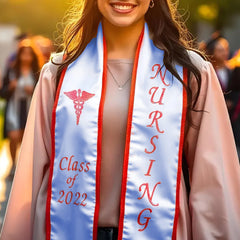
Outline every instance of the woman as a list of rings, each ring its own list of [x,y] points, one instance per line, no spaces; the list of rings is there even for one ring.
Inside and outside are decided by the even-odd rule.
[[[22,139],[23,133],[25,126],[32,96],[34,88],[38,78],[39,67],[39,63],[37,55],[34,50],[31,40],[25,39],[20,43],[19,47],[13,67],[9,70],[7,74],[1,91],[1,95],[7,99],[7,106],[5,114],[5,135],[9,138],[10,142],[10,151],[13,163],[13,170],[14,168],[17,148]]]
[[[239,157],[240,155],[240,80],[240,50],[238,50],[232,59],[229,60],[229,65],[232,70],[230,85],[231,92],[229,98],[230,99],[232,103],[231,108],[230,115],[233,131],[238,152]]]
[[[231,71],[227,64],[227,60],[229,59],[229,45],[228,41],[220,36],[218,36],[210,40],[206,46],[206,51],[208,55],[209,55],[214,68],[217,74],[221,86],[223,91],[226,92],[229,90],[230,79],[231,75]]]
[[[231,121],[237,149],[239,145],[239,132],[238,123],[236,123],[237,115],[236,107],[239,96],[239,83],[238,68],[234,68],[234,66],[231,66],[232,60],[228,61],[229,57],[229,45],[228,41],[220,36],[217,36],[210,41],[209,41],[206,47],[207,53],[210,57],[212,63],[215,70],[221,86],[222,90],[225,94],[224,95],[229,114]]]
[[[1,239],[120,239],[236,239],[240,236],[238,224],[240,217],[238,206],[240,197],[239,189],[240,179],[239,168],[232,134],[222,94],[212,66],[196,53],[189,50],[184,33],[171,1],[133,0],[129,1],[89,0],[79,2],[65,31],[65,53],[63,60],[55,59],[44,67],[33,100],[19,162],[4,224]],[[183,152],[188,163],[191,187],[189,201],[181,166]]]

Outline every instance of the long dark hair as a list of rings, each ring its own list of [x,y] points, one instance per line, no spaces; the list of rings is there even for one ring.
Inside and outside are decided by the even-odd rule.
[[[21,75],[21,56],[23,52],[26,48],[29,48],[31,51],[32,57],[31,70],[35,81],[37,81],[37,80],[39,76],[39,71],[40,67],[39,60],[38,56],[33,46],[29,45],[20,45],[19,49],[18,50],[15,62],[13,68],[15,76],[18,80]]]
[[[188,119],[191,124],[192,122],[190,110],[197,111],[199,110],[195,109],[200,90],[201,84],[201,74],[197,67],[192,63],[187,50],[193,50],[191,38],[185,25],[181,20],[180,16],[178,13],[176,4],[169,0],[154,0],[155,6],[149,9],[145,16],[145,18],[150,30],[154,44],[158,47],[164,50],[164,64],[168,71],[170,71],[184,86],[187,92],[188,100]],[[99,23],[102,17],[97,5],[97,0],[79,0],[74,2],[73,6],[67,16],[67,24],[63,34],[64,43],[63,44],[65,58],[63,62],[59,64],[57,75],[57,85],[58,85],[61,74],[64,68],[65,68],[70,64],[77,59],[79,55],[83,52],[89,42],[96,36]],[[197,91],[195,95],[190,87],[191,85],[192,78],[188,77],[188,84],[185,84],[175,69],[174,63],[177,63],[188,69],[188,75],[194,74],[197,85]]]

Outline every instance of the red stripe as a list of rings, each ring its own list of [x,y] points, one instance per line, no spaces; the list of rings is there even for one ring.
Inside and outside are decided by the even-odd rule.
[[[62,73],[57,91],[55,100],[52,113],[51,132],[51,146],[52,150],[51,151],[50,170],[49,178],[48,183],[47,201],[46,206],[46,240],[50,240],[51,236],[51,227],[50,210],[51,206],[52,188],[52,181],[54,164],[55,154],[55,133],[56,115],[56,111],[58,103],[60,92],[64,78],[67,69],[68,68],[64,69]]]
[[[177,181],[176,194],[176,203],[175,212],[174,223],[173,227],[172,240],[176,240],[177,234],[177,226],[179,217],[180,205],[180,187],[181,183],[182,163],[182,159],[184,140],[184,136],[185,126],[187,107],[187,94],[185,88],[183,88],[183,107],[182,112],[181,129],[180,142],[179,146],[178,165]],[[183,80],[186,85],[187,83],[187,70],[185,67],[183,70]]]
[[[98,130],[97,151],[97,156],[96,177],[96,195],[95,212],[94,216],[93,233],[93,240],[97,240],[97,234],[98,222],[100,203],[100,169],[101,165],[102,145],[102,132],[103,114],[105,99],[106,94],[107,74],[107,50],[105,38],[103,36],[103,52],[104,56],[103,63],[102,92],[101,97],[99,109],[98,124]]]
[[[129,104],[129,109],[127,125],[126,140],[124,158],[123,170],[122,183],[121,195],[120,212],[119,223],[118,240],[122,239],[124,223],[125,203],[126,190],[127,186],[128,165],[129,161],[129,157],[130,139],[131,135],[132,119],[134,102],[135,90],[136,79],[138,64],[139,56],[143,38],[144,34],[144,30],[143,30],[140,37],[137,48],[135,58],[133,70],[131,88]]]

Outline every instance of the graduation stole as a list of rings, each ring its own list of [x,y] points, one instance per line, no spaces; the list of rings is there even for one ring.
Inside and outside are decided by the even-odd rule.
[[[126,141],[123,171],[121,197],[118,240],[176,239],[176,235],[179,210],[179,193],[181,177],[181,167],[186,109],[186,93],[182,84],[164,67],[163,60],[164,52],[155,47],[149,36],[148,26],[146,24],[139,40],[133,69],[129,107]],[[100,23],[97,36],[92,40],[81,55],[63,72],[57,92],[52,118],[52,152],[46,211],[46,240],[97,240],[97,234],[100,194],[101,147],[103,112],[107,77],[107,56],[106,45],[101,24]],[[179,76],[186,81],[186,71],[180,66],[176,65]]]

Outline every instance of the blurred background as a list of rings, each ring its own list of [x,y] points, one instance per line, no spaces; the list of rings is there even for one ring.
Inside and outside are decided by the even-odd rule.
[[[225,80],[221,84],[224,92],[228,91],[226,84],[227,74],[233,73],[236,84],[233,97],[225,99],[227,104],[234,128],[237,148],[240,142],[238,134],[238,130],[240,125],[240,100],[239,95],[240,91],[240,70],[240,51],[237,50],[240,48],[240,0],[180,0],[178,8],[195,40],[196,44],[203,50],[208,52],[210,46],[211,55],[215,54],[216,43],[225,50],[222,59],[212,58],[213,64],[220,79]],[[34,49],[35,53],[39,56],[39,68],[49,59],[50,53],[56,51],[56,45],[59,34],[62,30],[63,15],[70,6],[70,0],[0,0],[0,88],[4,88],[11,79],[12,74],[11,69],[19,50],[22,46]],[[6,103],[9,103],[10,98],[1,93],[0,104],[0,230],[14,173],[14,164],[13,155],[11,148],[11,142],[15,138],[4,138],[4,115],[6,112]],[[30,39],[31,44],[25,42]],[[17,142],[15,147],[19,145]]]
[[[16,45],[15,36],[21,33],[27,33],[30,35],[42,35],[55,41],[57,34],[57,24],[61,23],[63,16],[70,4],[70,0],[0,0],[0,48],[1,52],[0,63],[0,68],[3,72],[6,63],[6,59],[14,46]],[[179,0],[179,10],[181,14],[186,21],[191,32],[197,41],[207,40],[212,33],[217,30],[220,30],[224,37],[225,35],[230,43],[231,53],[240,47],[239,39],[240,31],[240,0]]]

